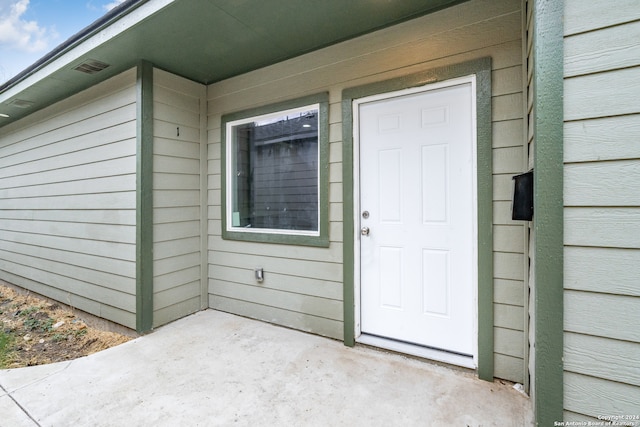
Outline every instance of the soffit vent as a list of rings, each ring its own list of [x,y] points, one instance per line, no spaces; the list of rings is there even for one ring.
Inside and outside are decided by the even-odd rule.
[[[32,101],[23,100],[19,99],[16,99],[11,101],[8,105],[11,106],[22,109],[24,109],[32,107],[35,103]]]
[[[109,67],[109,64],[99,61],[91,59],[88,59],[73,69],[87,74],[95,74]]]

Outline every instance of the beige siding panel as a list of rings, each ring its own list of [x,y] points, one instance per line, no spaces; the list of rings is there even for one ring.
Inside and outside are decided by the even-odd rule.
[[[513,174],[503,174],[499,175],[493,174],[493,201],[506,201],[511,202],[513,197]]]
[[[41,270],[62,276],[68,277],[121,292],[128,293],[135,285],[135,278],[110,273],[57,261],[51,261],[45,258],[38,258],[29,254],[27,255],[11,252],[4,252],[3,259],[10,263],[20,264],[26,266],[34,266]]]
[[[521,91],[519,93],[497,96],[492,97],[492,121],[496,122],[497,121],[520,119],[522,118],[523,96]]]
[[[525,108],[525,115],[523,123],[525,138],[525,148],[527,159],[527,169],[532,169],[535,163],[534,148],[535,141],[534,128],[534,101],[535,97],[533,92],[534,68],[534,36],[535,32],[533,14],[534,16],[534,4],[532,0],[523,0],[524,15],[523,20],[523,60],[526,65],[523,71],[523,88]],[[526,255],[529,259],[525,259],[525,274],[523,304],[527,313],[526,335],[527,343],[525,349],[524,365],[525,373],[523,382],[525,391],[535,396],[535,386],[536,378],[535,373],[535,326],[536,322],[535,305],[535,292],[536,286],[534,274],[535,258],[535,232],[533,226],[529,222],[526,239],[527,249]],[[505,202],[494,203],[494,217],[502,223],[511,221],[511,213],[507,216],[505,215],[506,206]],[[498,203],[503,211],[499,213],[495,213]]]
[[[291,276],[269,272],[265,276],[263,282],[259,284],[260,287],[275,290],[337,300],[342,300],[342,288],[341,283],[296,276]],[[242,269],[233,267],[219,266],[210,266],[210,278],[220,281],[240,283],[256,285],[254,269]]]
[[[343,241],[343,224],[340,222],[330,222],[329,227],[329,234],[330,242],[333,243],[342,243]]]
[[[565,288],[569,289],[640,297],[640,250],[611,248],[565,247],[564,254],[565,271],[564,280]],[[615,272],[615,278],[612,277],[612,272]]]
[[[195,158],[189,159],[177,157],[162,156],[156,155],[154,158],[154,173],[183,174],[192,174],[197,176],[199,169],[199,159]]]
[[[640,328],[634,327],[623,327],[627,325],[640,325],[640,298],[632,297],[566,290],[565,295],[565,312],[564,319],[565,331],[597,336],[640,343]]]
[[[564,405],[567,410],[596,418],[603,415],[638,415],[638,402],[640,402],[640,388],[612,381],[566,372],[564,376]]]
[[[200,129],[205,119],[201,114],[201,104],[204,100],[204,86],[154,68],[154,157],[153,161],[154,179],[153,203],[154,275],[154,327],[161,325],[199,310],[201,306],[200,296],[204,283],[201,277],[201,240],[203,222],[201,216],[201,192]]]
[[[194,280],[194,277],[198,277],[200,269],[200,265],[183,269],[171,271],[170,273],[154,276],[154,290],[156,293],[165,291],[177,287],[181,286]]]
[[[342,161],[342,155],[341,144],[335,143],[331,143],[330,145],[329,160],[330,164],[339,163],[343,162]]]
[[[512,220],[512,201],[497,201],[493,203],[493,218],[494,224],[499,225],[522,225],[522,221]]]
[[[136,94],[133,88],[133,81],[119,76],[61,102],[32,114],[28,117],[3,127],[0,133],[2,137],[2,146],[6,148],[7,155],[13,154],[61,141],[86,135],[88,130],[97,131],[124,123],[135,119],[135,108]],[[112,82],[120,86],[108,92]],[[29,122],[29,127],[23,127]],[[103,94],[98,94],[98,89]]]
[[[500,279],[523,280],[524,274],[524,254],[496,252],[494,255],[494,277]]]
[[[497,303],[519,306],[524,306],[524,282],[522,281],[495,279],[494,282],[494,302]]]
[[[332,243],[328,249],[323,248],[286,246],[275,244],[258,243],[254,244],[250,243],[228,240],[224,240],[218,236],[209,236],[209,247],[224,247],[225,252],[238,253],[243,253],[249,255],[262,255],[271,253],[278,257],[288,259],[297,259],[313,261],[320,261],[332,263],[341,263],[343,248],[342,243]]]
[[[5,189],[0,189],[0,198],[7,199],[30,198],[35,198],[48,197],[53,194],[62,195],[91,194],[93,188],[100,188],[105,192],[111,193],[116,192],[125,192],[130,190],[130,181],[136,177],[130,175],[121,175],[117,176],[88,179],[82,181],[75,181],[24,187],[16,187]]]
[[[524,337],[521,331],[498,327],[494,327],[495,352],[497,353],[518,358],[523,358],[524,350]]]
[[[329,182],[334,183],[341,183],[342,181],[342,165],[339,163],[330,163],[329,166]]]
[[[73,166],[93,163],[98,159],[108,160],[130,156],[135,154],[135,149],[130,139],[102,146],[58,156],[52,157],[47,157],[43,159],[20,164],[3,168],[3,176],[8,177],[31,174],[44,171],[58,170]]]
[[[251,286],[237,283],[233,283],[211,280],[210,285],[214,294],[220,296],[230,298],[234,298],[253,303],[311,315],[341,321],[343,318],[343,309],[341,301],[322,298],[288,292],[284,292],[259,286]]]
[[[131,202],[135,200],[135,192],[129,191],[130,192],[87,194],[56,196],[52,196],[44,198],[40,198],[6,199],[0,200],[0,209],[15,209],[18,205],[20,209],[33,210],[46,208],[55,210],[64,209],[82,210],[84,208],[94,209],[100,205],[106,209],[116,209],[125,210],[131,208]]]
[[[510,381],[522,383],[523,381],[525,369],[524,364],[524,360],[520,358],[509,356],[503,354],[495,353],[494,358],[495,371],[494,373],[495,377],[510,380]]]
[[[200,148],[200,144],[196,142],[182,141],[178,144],[174,139],[168,138],[156,137],[154,143],[154,155],[160,155],[172,157],[185,158],[190,159],[199,158]]]
[[[569,35],[607,27],[633,21],[640,19],[640,9],[636,0],[618,0],[613,4],[607,0],[594,0],[590,1],[578,0],[565,0],[564,31],[565,35]]]
[[[185,221],[183,222],[163,223],[154,225],[154,240],[156,243],[165,241],[182,239],[192,237],[196,237],[200,235],[200,221]]]
[[[135,298],[133,294],[127,293],[86,282],[73,277],[61,275],[47,270],[42,270],[31,265],[38,265],[35,261],[28,265],[20,264],[12,260],[10,268],[10,273],[16,276],[21,276],[40,283],[46,283],[46,286],[52,287],[68,294],[73,294],[78,295],[87,294],[91,295],[93,300],[98,301],[103,304],[119,307],[126,311],[133,313],[135,310]],[[47,294],[38,290],[39,293]]]
[[[199,114],[200,108],[199,95],[194,93],[190,96],[179,96],[179,91],[174,88],[161,87],[162,81],[155,81],[154,92],[154,102],[157,104],[164,104],[164,105],[198,114]],[[166,85],[172,86],[172,82],[164,81]]]
[[[564,76],[572,76],[640,65],[640,20],[627,24],[605,29],[599,31],[582,34],[566,38],[564,46]]]
[[[218,296],[210,298],[210,306],[215,309],[247,317],[266,321],[272,323],[306,331],[336,339],[343,339],[342,322],[330,319],[308,315],[303,313],[280,309],[276,307],[265,306],[245,301]]]
[[[1,276],[15,284],[127,326],[135,326],[135,209],[136,205],[135,72],[129,71],[3,128],[0,132],[0,243]]]
[[[64,135],[60,135],[57,140],[50,134],[43,134],[41,138],[47,141],[29,140],[15,144],[11,147],[7,147],[7,155],[0,159],[0,167],[22,164],[92,148],[123,140],[135,138],[136,124],[132,118],[135,114],[135,105],[131,104],[114,111],[109,111],[94,117],[87,122],[77,124],[70,129],[63,127],[59,134],[64,130]],[[94,132],[78,135],[79,132],[83,132],[86,127],[97,128]],[[67,144],[55,143],[67,139]]]
[[[640,159],[640,145],[636,142],[640,140],[640,114],[602,118],[565,123],[564,128],[564,162],[575,162],[598,161],[625,159]]]
[[[524,239],[524,227],[515,225],[511,226],[499,225],[495,225],[493,231],[493,243],[495,251],[503,252],[524,253],[525,246]]]
[[[200,235],[195,237],[192,237],[170,240],[162,242],[156,242],[154,245],[154,259],[157,260],[178,256],[187,253],[195,247],[200,245]]]
[[[313,297],[341,299],[342,263],[343,218],[342,213],[342,118],[341,89],[384,80],[488,56],[492,58],[493,73],[494,165],[496,173],[494,180],[498,188],[493,198],[501,203],[494,217],[506,224],[522,230],[523,224],[506,219],[512,192],[512,175],[525,169],[523,131],[524,119],[522,85],[521,2],[517,0],[496,1],[474,0],[417,19],[208,86],[208,146],[209,253],[210,303],[212,307],[334,337],[342,337],[341,321],[329,324],[334,332],[325,332],[328,325],[315,317],[279,308],[279,295],[304,293],[304,283],[314,282]],[[324,91],[330,93],[330,153],[330,248],[293,247],[226,240],[221,239],[221,116],[228,113]],[[525,280],[523,232],[518,236],[508,226],[497,231],[496,249],[496,265],[496,279],[521,283]],[[499,357],[497,371],[515,380],[522,380],[524,373],[513,374],[514,366],[522,366],[523,321],[507,314],[503,319],[506,340],[515,339],[521,361],[515,364]],[[264,301],[255,302],[252,294],[229,287],[222,296],[213,283],[246,283],[254,285],[252,274],[255,267],[265,268],[265,277],[274,277],[268,286],[280,292],[263,293]],[[320,285],[324,282],[333,283],[325,292]],[[304,307],[305,311],[317,309]],[[522,297],[516,299],[522,304]]]
[[[331,203],[329,209],[329,220],[333,222],[339,222],[343,221],[343,204],[341,203]],[[335,243],[336,246],[339,243]]]
[[[508,328],[520,331],[524,331],[524,308],[520,306],[501,304],[494,304],[494,321],[496,327]]]
[[[170,223],[192,221],[198,221],[200,213],[199,210],[199,206],[193,206],[189,207],[176,207],[164,208],[157,211],[155,216],[156,224]]]
[[[508,174],[512,175],[524,172],[524,151],[522,146],[517,147],[501,148],[493,149],[493,170],[494,174]],[[513,176],[509,176],[510,180]]]
[[[565,224],[565,245],[580,246],[595,246],[629,248],[640,249],[640,208],[570,208],[565,208],[564,218]]]
[[[46,221],[3,220],[2,228],[16,232],[58,236],[69,237],[79,239],[88,239],[90,235],[91,240],[104,240],[112,242],[135,244],[135,227],[128,225],[96,224],[86,224],[80,225],[73,223]]]
[[[158,308],[154,308],[154,312],[153,327],[155,328],[161,326],[188,315],[187,313],[193,313],[201,309],[200,302],[200,295],[197,296],[185,301],[179,302],[166,307]],[[190,291],[181,290],[184,294]],[[198,284],[198,290],[200,287],[199,282]]]
[[[492,125],[492,142],[493,148],[518,147],[522,148],[523,144],[522,140],[524,120],[522,118],[513,120],[494,122]]]
[[[87,210],[81,211],[59,210],[51,209],[53,210],[41,211],[9,210],[0,211],[0,218],[5,219],[40,220],[71,222],[75,222],[83,220],[88,223],[107,224],[136,225],[135,211],[128,211],[109,210]]]
[[[186,126],[180,126],[179,123],[173,123],[156,119],[154,122],[154,134],[158,137],[166,139],[169,138],[173,138],[180,141],[195,142],[199,140],[199,135],[200,131],[199,128]]]
[[[615,381],[640,387],[640,370],[637,363],[640,359],[640,344],[586,335],[570,333],[564,333],[564,369],[567,371]]]
[[[625,69],[565,79],[564,86],[564,117],[567,121],[628,114],[640,113],[640,104],[637,97],[640,92],[640,67],[633,68]]]
[[[75,257],[75,253],[83,253],[98,256],[110,257],[121,260],[135,262],[135,245],[130,244],[105,241],[72,238],[56,236],[41,235],[30,233],[25,233],[15,232],[8,230],[2,230],[1,240],[6,240],[6,241],[57,249],[68,252],[70,255]]]
[[[81,297],[66,290],[61,290],[51,286],[23,277],[6,272],[2,272],[3,279],[10,283],[17,284],[36,293],[61,302],[94,315],[108,319],[135,330],[136,322],[135,314],[103,304],[101,304],[92,299]]]
[[[180,137],[181,131],[184,127],[188,128],[199,129],[199,111],[195,112],[182,110],[174,106],[158,102],[154,102],[154,113],[156,120],[163,121],[166,126],[163,126],[163,129],[167,129],[171,125],[174,131],[165,136],[171,136]],[[195,102],[199,101],[196,97]]]
[[[23,187],[61,182],[66,182],[111,176],[130,174],[135,174],[136,163],[134,155],[128,157],[110,160],[102,160],[97,163],[68,167],[63,170],[55,170],[40,172],[35,174],[18,176],[12,177],[0,178],[0,188]]]
[[[583,424],[574,424],[577,425],[589,425],[588,422],[593,422],[591,423],[597,422],[602,423],[603,421],[598,419],[594,417],[588,417],[584,415],[575,413],[570,411],[563,411],[563,420],[566,424],[566,422],[575,422],[575,423],[579,422]],[[599,425],[597,424],[591,424],[594,425]]]
[[[100,256],[96,256],[84,253],[75,252],[71,260],[67,251],[45,247],[25,244],[7,240],[0,240],[0,251],[28,256],[43,260],[48,260],[60,263],[71,263],[71,265],[91,271],[95,271],[107,273],[113,273],[119,277],[123,276],[127,278],[135,279],[135,262]]]
[[[195,190],[191,188],[175,190],[176,189],[162,189],[158,188],[154,190],[154,206],[160,209],[165,208],[169,209],[179,207],[192,207],[200,205],[199,198],[199,190]],[[196,181],[192,179],[190,180],[192,183]]]
[[[121,309],[120,308],[105,304],[100,304],[99,309],[97,316],[101,318],[108,319],[117,319],[115,322],[127,327],[135,330],[136,326],[136,315],[130,311]]]
[[[565,93],[564,158],[565,248],[564,253],[565,309],[564,362],[565,376],[564,405],[571,419],[590,420],[601,415],[636,414],[640,400],[640,379],[638,367],[640,356],[640,290],[638,286],[640,274],[640,196],[635,184],[640,176],[640,120],[640,105],[638,99],[640,92],[640,8],[636,0],[621,0],[616,2],[567,0],[565,4],[565,42],[564,51]]]
[[[576,164],[566,164],[564,168],[564,206],[640,206],[640,190],[637,185],[640,180],[640,159],[634,160],[599,162]]]
[[[265,274],[272,272],[294,276],[307,277],[311,277],[322,280],[342,282],[342,265],[337,263],[331,263],[312,261],[300,259],[293,263],[290,258],[283,258],[266,255],[254,255],[246,254],[240,257],[238,253],[222,252],[216,252],[210,257],[214,265],[230,266],[240,268],[254,268],[259,267],[264,268]],[[308,272],[313,272],[312,276]]]
[[[176,256],[162,259],[154,261],[154,275],[160,276],[172,272],[200,265],[200,252],[194,252],[192,253],[183,254]]]
[[[187,283],[183,285],[173,287],[164,291],[156,293],[154,296],[154,310],[160,310],[185,301],[189,301],[195,298],[199,308],[199,298],[195,297],[188,298],[189,295],[199,295],[200,289],[200,281],[194,281],[196,282]]]
[[[203,86],[180,76],[155,68],[154,71],[154,100],[163,99],[162,94],[156,99],[156,89],[160,95],[166,91],[174,93],[168,98],[172,101],[164,103],[172,105],[180,106],[184,103],[189,103],[190,108],[183,108],[198,114],[200,110],[199,105],[203,90]],[[192,99],[196,98],[197,102]]]
[[[517,65],[512,67],[496,70],[492,74],[492,91],[494,96],[518,93],[519,95],[522,91],[522,65]]]

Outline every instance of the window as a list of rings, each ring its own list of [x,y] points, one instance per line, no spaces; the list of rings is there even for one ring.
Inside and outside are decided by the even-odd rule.
[[[225,226],[223,230],[223,237],[232,239],[301,244],[324,245],[326,234],[326,187],[321,165],[327,164],[327,102],[305,103],[314,99],[305,99],[223,117],[225,157]]]

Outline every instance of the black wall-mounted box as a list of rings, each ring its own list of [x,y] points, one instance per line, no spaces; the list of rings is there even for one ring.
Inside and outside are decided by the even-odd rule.
[[[512,207],[512,220],[519,220],[532,221],[534,209],[533,202],[533,184],[533,170],[526,173],[514,176],[514,191]]]

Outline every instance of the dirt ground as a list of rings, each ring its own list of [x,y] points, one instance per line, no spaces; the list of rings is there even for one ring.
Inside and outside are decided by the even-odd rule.
[[[0,284],[0,339],[4,334],[5,348],[4,361],[0,353],[0,368],[14,368],[39,365],[74,359],[112,347],[131,340],[132,336],[103,330],[89,326],[83,318],[83,314],[63,305],[23,292],[18,292],[12,288]]]

